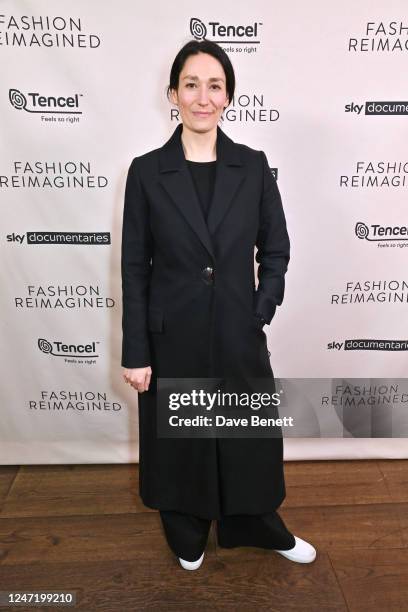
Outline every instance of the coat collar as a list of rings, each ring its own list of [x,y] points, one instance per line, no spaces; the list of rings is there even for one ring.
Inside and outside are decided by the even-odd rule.
[[[183,125],[181,122],[176,128],[170,138],[159,150],[159,168],[160,176],[159,181],[184,216],[211,256],[215,261],[215,253],[213,241],[213,236],[231,204],[236,193],[245,175],[245,166],[238,146],[217,125],[216,155],[217,159],[214,189],[207,224],[205,221],[183,150],[181,139]]]

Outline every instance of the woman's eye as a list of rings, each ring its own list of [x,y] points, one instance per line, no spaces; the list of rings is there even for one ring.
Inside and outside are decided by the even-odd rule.
[[[190,88],[188,87],[194,87],[197,85],[194,83],[187,83],[186,86],[186,87]],[[220,89],[220,86],[215,84],[216,85],[212,85],[212,88],[219,89]]]

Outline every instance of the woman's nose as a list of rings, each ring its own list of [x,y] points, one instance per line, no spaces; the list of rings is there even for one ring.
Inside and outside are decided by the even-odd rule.
[[[199,93],[198,95],[200,104],[201,103],[207,103],[209,98],[207,90],[205,87],[203,87],[199,89]]]

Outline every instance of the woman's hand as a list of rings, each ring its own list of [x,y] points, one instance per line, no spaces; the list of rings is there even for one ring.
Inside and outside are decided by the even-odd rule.
[[[125,382],[129,384],[140,393],[148,390],[152,373],[151,366],[146,366],[148,367],[124,369],[123,375]]]

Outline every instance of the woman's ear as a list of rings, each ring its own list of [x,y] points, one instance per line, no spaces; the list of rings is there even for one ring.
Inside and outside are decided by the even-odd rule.
[[[170,95],[171,101],[173,104],[178,105],[178,99],[177,92],[175,90],[171,89],[170,91]]]

